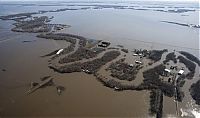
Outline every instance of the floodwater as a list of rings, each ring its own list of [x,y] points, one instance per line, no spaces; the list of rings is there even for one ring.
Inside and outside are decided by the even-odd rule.
[[[70,117],[148,117],[149,101],[149,91],[129,91],[117,92],[109,88],[105,87],[92,76],[83,73],[61,74],[56,73],[48,68],[48,59],[39,57],[57,49],[62,48],[70,44],[63,41],[56,41],[38,38],[35,38],[36,34],[20,33],[10,32],[13,21],[0,21],[0,70],[6,69],[6,72],[0,71],[0,94],[1,98],[0,105],[0,116],[39,116],[52,117],[56,116],[63,117],[69,116]],[[199,30],[197,29],[171,24],[164,23],[159,21],[173,21],[182,23],[199,24],[199,9],[196,4],[192,4],[146,3],[90,3],[93,4],[112,4],[144,7],[155,5],[168,7],[183,6],[192,9],[198,9],[194,12],[176,13],[163,12],[148,10],[116,9],[111,8],[101,9],[92,9],[71,11],[67,11],[51,13],[46,13],[41,15],[55,16],[51,23],[61,23],[71,25],[71,27],[65,30],[65,32],[81,35],[91,39],[106,40],[111,41],[113,45],[118,44],[122,45],[131,50],[135,48],[160,49],[169,48],[167,49],[185,50],[199,56]],[[88,3],[51,3],[56,6],[37,6],[40,4],[46,4],[41,2],[31,4],[24,2],[23,5],[15,3],[4,3],[0,5],[0,15],[4,15],[24,12],[32,12],[38,10],[53,10],[67,7],[64,5],[73,4],[90,4]],[[66,87],[66,89],[61,96],[57,95],[55,87],[48,87],[41,89],[30,95],[25,95],[31,81],[39,81],[39,78],[49,75],[52,76],[56,85],[61,85]],[[163,110],[164,116],[175,115],[175,105],[172,99],[165,97]],[[190,102],[191,97],[186,97],[185,102]],[[188,89],[191,84],[191,79],[190,84],[186,84]],[[28,41],[33,41],[31,42],[24,43],[21,41]],[[185,103],[181,107],[186,108]]]

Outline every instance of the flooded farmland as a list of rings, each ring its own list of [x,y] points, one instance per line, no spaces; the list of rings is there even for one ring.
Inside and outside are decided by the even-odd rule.
[[[198,3],[141,2],[100,2],[94,3],[80,2],[49,2],[48,4],[44,2],[24,2],[20,3],[14,2],[1,2],[0,13],[1,18],[0,23],[0,92],[1,96],[0,107],[0,117],[143,117],[197,117],[200,112],[200,108],[192,97],[189,90],[192,84],[199,80],[199,67],[198,62],[193,62],[197,68],[187,67],[186,63],[180,61],[177,56],[182,56],[188,60],[187,56],[180,54],[179,51],[185,51],[190,53],[199,59],[199,8]],[[148,84],[151,78],[144,76],[145,72],[149,76],[147,71],[155,68],[162,64],[166,57],[170,52],[175,52],[178,62],[177,64],[171,61],[164,65],[168,69],[172,66],[177,66],[178,70],[184,68],[186,79],[184,79],[185,83],[180,89],[184,94],[180,101],[176,100],[174,89],[166,90],[167,87],[176,88],[173,83],[157,80],[161,86],[153,82]],[[31,94],[27,95],[26,93],[30,88],[32,82],[40,84],[41,77],[50,76],[53,78],[53,85],[48,85],[40,88]],[[111,68],[110,65],[123,58],[125,58],[125,61]],[[196,71],[192,78],[194,79],[187,79],[187,75],[192,69]],[[59,54],[54,54],[44,57],[43,56],[60,49],[65,50]],[[57,86],[63,86],[65,89],[60,95]],[[163,98],[156,101],[151,96],[154,94]],[[154,110],[150,101],[154,102],[160,110]],[[40,25],[29,25],[34,28],[29,28],[27,24],[34,24],[36,21],[41,22]],[[108,47],[100,47],[103,41],[105,43],[109,42]],[[165,77],[158,72],[158,77],[166,79],[174,76]],[[175,23],[190,24],[185,26],[175,24]],[[160,21],[176,22],[173,24]],[[122,78],[132,78],[131,81]],[[43,16],[47,16],[47,19],[43,20]],[[64,24],[71,27],[62,27]],[[64,64],[59,61],[65,60]],[[121,50],[123,49],[128,50],[128,52]],[[161,57],[157,56],[162,52]],[[30,13],[28,14],[18,14],[20,13]],[[17,27],[17,31],[12,28]],[[141,65],[136,63],[141,61]],[[138,68],[138,72],[133,70]],[[107,53],[111,56],[106,56]],[[174,74],[177,71],[173,70]],[[166,87],[163,90],[162,86]],[[175,106],[178,102],[178,107]],[[167,52],[163,51],[165,48]],[[81,50],[83,54],[80,54]],[[132,55],[137,54],[137,56]]]

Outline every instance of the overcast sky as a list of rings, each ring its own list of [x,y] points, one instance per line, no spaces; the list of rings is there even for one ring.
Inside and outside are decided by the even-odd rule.
[[[199,1],[200,1],[200,0],[0,0],[1,1],[88,1],[86,2],[90,1],[94,2],[95,1],[123,1],[121,2],[126,1],[185,1],[190,2],[197,1],[195,2]]]

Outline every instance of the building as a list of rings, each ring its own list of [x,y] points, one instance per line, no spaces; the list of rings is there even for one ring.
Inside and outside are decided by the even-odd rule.
[[[99,44],[97,45],[100,47],[108,47],[110,44],[110,42],[103,41]]]
[[[58,55],[65,49],[61,49],[59,50],[58,50],[56,54]]]
[[[135,63],[138,64],[142,64],[142,62],[141,61],[137,61],[136,59]]]
[[[140,54],[137,55],[142,56],[144,55],[140,53]]]
[[[172,71],[168,69],[164,69],[164,74],[163,72],[164,76],[169,76],[171,72]]]
[[[129,67],[133,67],[135,65],[131,64],[130,63]]]
[[[178,75],[182,75],[184,72],[185,71],[181,69],[178,73]]]

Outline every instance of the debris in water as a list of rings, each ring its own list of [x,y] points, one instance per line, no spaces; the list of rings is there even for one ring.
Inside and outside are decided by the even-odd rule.
[[[27,92],[26,94],[30,94],[37,90],[38,89],[46,86],[50,86],[54,84],[52,80],[54,79],[52,78],[51,78],[47,76],[40,79],[44,80],[40,82],[41,83],[31,82],[31,87]],[[44,79],[44,78],[45,78],[46,79]]]
[[[58,86],[56,87],[58,95],[62,95],[61,94],[65,89],[66,88],[62,86]]]

